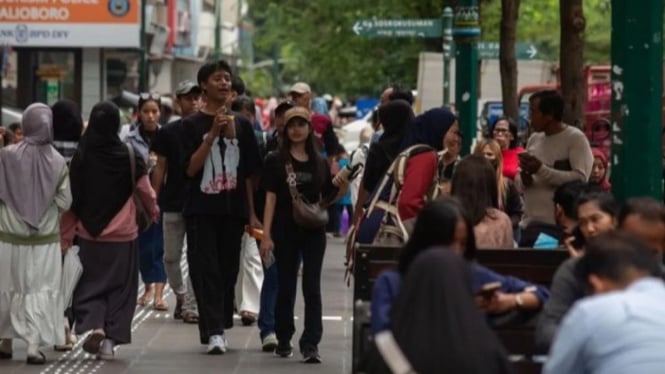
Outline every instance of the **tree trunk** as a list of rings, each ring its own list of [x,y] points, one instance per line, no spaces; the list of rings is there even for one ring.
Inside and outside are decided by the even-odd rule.
[[[503,112],[505,116],[518,120],[519,116],[518,90],[517,83],[516,38],[516,30],[520,4],[520,0],[502,0],[502,13],[500,31],[500,51],[499,55],[503,108]]]
[[[560,22],[561,26],[560,41],[560,74],[561,90],[565,104],[563,120],[567,123],[579,127],[583,127],[587,92],[586,81],[584,73],[584,34],[586,21],[584,17],[582,0],[560,0]]]

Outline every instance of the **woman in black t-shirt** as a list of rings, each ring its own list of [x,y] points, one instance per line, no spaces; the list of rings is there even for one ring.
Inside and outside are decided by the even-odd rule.
[[[298,192],[310,203],[325,201],[331,203],[342,197],[349,184],[344,184],[339,190],[333,186],[328,165],[315,146],[309,111],[305,108],[297,107],[287,111],[285,115],[285,135],[278,151],[267,155],[264,170],[264,184],[267,191],[264,216],[264,237],[260,248],[263,259],[274,249],[278,276],[278,293],[275,311],[275,328],[278,341],[278,346],[275,353],[282,357],[291,357],[293,353],[291,338],[295,332],[294,315],[294,306],[299,266],[301,257],[303,264],[302,286],[305,305],[305,328],[299,342],[300,349],[305,363],[321,363],[317,348],[322,336],[321,272],[326,244],[325,226],[318,229],[305,229],[294,222],[292,211],[292,200],[287,182],[286,164],[290,163],[294,170]]]

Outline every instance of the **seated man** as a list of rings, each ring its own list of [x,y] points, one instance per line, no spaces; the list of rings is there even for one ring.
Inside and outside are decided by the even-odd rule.
[[[587,183],[578,180],[561,184],[555,191],[553,198],[556,225],[532,221],[529,225],[529,230],[525,230],[524,234],[520,242],[520,246],[546,249],[547,248],[555,248],[561,246],[566,238],[572,234],[577,224],[576,200],[579,195],[588,188]],[[539,233],[535,237],[528,233]]]
[[[585,253],[578,265],[580,274],[588,281],[596,295],[576,303],[564,320],[559,331],[544,369],[545,374],[590,373],[661,373],[665,364],[665,355],[661,354],[665,343],[665,321],[662,317],[665,307],[665,284],[659,276],[660,269],[651,249],[641,240],[629,234],[620,232],[610,232],[590,240]]]
[[[572,258],[567,260],[557,269],[551,287],[551,294],[543,309],[536,328],[536,350],[541,353],[547,353],[561,321],[576,301],[587,295],[589,290],[586,284],[586,279],[576,272],[576,265],[580,258]],[[620,230],[631,233],[644,241],[656,254],[656,260],[661,263],[665,245],[665,209],[658,201],[648,198],[634,198],[627,201],[620,211],[618,225]]]

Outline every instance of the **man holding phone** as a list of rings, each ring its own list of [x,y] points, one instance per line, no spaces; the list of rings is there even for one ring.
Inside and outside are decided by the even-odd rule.
[[[520,172],[516,179],[517,184],[522,186],[524,201],[524,217],[520,226],[526,231],[530,222],[535,221],[554,225],[554,208],[551,202],[555,191],[557,187],[567,182],[578,180],[587,182],[593,166],[593,158],[590,145],[584,133],[578,129],[563,122],[564,101],[562,97],[557,91],[547,90],[534,93],[529,100],[531,125],[533,132],[527,143],[527,151],[518,155]]]
[[[223,330],[233,327],[234,288],[238,273],[241,242],[245,226],[249,223],[253,227],[259,226],[254,210],[252,178],[259,172],[261,164],[258,147],[252,124],[243,116],[237,116],[227,111],[226,102],[230,98],[232,73],[230,67],[224,60],[204,64],[199,70],[197,80],[206,101],[201,110],[183,120],[183,145],[187,183],[183,213],[186,223],[189,268],[199,310],[199,328],[201,344],[208,344],[208,354],[222,354],[226,352],[228,344]]]

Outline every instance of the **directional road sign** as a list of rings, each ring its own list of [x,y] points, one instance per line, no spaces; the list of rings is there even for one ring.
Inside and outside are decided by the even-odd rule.
[[[478,44],[479,59],[498,59],[499,57],[500,44],[498,41],[494,42],[481,41]],[[534,44],[529,43],[519,42],[516,45],[516,58],[519,60],[532,60],[538,58],[538,51]]]
[[[409,37],[432,38],[442,38],[442,19],[386,19],[382,20],[372,19],[363,19],[355,22],[352,29],[355,34],[359,36],[370,37]]]

